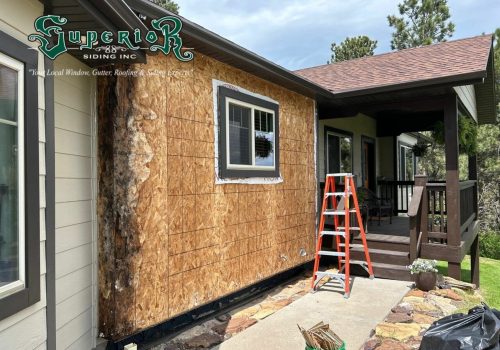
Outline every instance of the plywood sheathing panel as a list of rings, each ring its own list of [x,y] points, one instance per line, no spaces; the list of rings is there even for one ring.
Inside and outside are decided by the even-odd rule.
[[[137,65],[129,68],[149,70],[156,69],[170,72],[168,77],[135,77],[101,78],[99,85],[99,143],[100,169],[99,220],[104,223],[100,230],[100,331],[109,337],[119,338],[166,320],[285,270],[312,259],[314,250],[316,182],[314,163],[314,104],[312,100],[197,53],[195,60],[189,63],[181,63],[174,58],[158,55],[149,57],[147,65]],[[269,185],[230,184],[215,185],[214,117],[212,79],[221,80],[274,99],[280,103],[280,167],[283,183]],[[301,248],[307,251],[305,257],[300,254]]]

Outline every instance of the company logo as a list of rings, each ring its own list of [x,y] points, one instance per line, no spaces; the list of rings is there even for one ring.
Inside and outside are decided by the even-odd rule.
[[[119,31],[115,34],[109,31],[104,31],[100,34],[96,31],[89,31],[63,30],[63,26],[68,22],[66,18],[55,15],[46,15],[36,19],[34,23],[35,29],[39,34],[30,34],[27,39],[33,42],[37,40],[40,44],[38,48],[44,55],[53,60],[58,56],[70,50],[93,50],[96,54],[85,54],[83,59],[135,59],[137,55],[126,52],[142,50],[160,51],[167,55],[172,52],[178,60],[185,62],[193,59],[193,52],[183,49],[183,43],[179,34],[182,28],[182,21],[173,15],[151,20],[151,29],[144,35],[139,28],[132,31]]]

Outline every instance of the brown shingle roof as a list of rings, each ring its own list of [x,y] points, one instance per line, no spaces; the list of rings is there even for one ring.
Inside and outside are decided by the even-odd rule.
[[[492,42],[492,35],[482,35],[475,37],[440,43],[432,45],[393,52],[309,68],[296,71],[297,74],[310,80],[337,94],[374,89],[375,88],[406,85],[415,84],[425,81],[433,80],[437,81],[448,78],[485,77],[488,60]]]

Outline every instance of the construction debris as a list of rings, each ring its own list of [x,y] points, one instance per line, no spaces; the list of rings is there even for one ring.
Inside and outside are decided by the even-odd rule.
[[[444,276],[443,279],[444,284],[449,285],[447,286],[458,288],[464,290],[471,290],[476,289],[476,285],[474,284],[469,283],[457,280],[447,276]]]
[[[302,334],[306,342],[307,349],[314,350],[345,350],[345,343],[330,329],[329,325],[322,322],[320,322],[308,330],[306,330],[298,325],[298,327]]]

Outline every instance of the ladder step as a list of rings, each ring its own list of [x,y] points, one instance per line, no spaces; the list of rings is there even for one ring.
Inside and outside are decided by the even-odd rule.
[[[337,210],[329,209],[325,211],[324,210],[323,215],[345,215],[345,210]],[[356,210],[354,209],[350,209],[349,212],[352,213],[356,213]]]
[[[325,251],[318,251],[318,255],[342,257],[345,257],[345,253],[343,252]]]
[[[361,244],[349,244],[349,248],[351,249],[352,248],[362,248],[363,250],[364,246]],[[341,247],[345,247],[345,243],[340,243],[339,246]]]
[[[325,176],[330,177],[338,177],[353,176],[351,173],[330,173],[332,174],[328,174]]]
[[[345,192],[327,192],[329,193],[325,193],[325,197],[336,196],[345,196]],[[352,192],[348,192],[348,195],[352,195]]]
[[[345,232],[339,231],[321,231],[321,235],[324,236],[324,235],[335,236],[341,236],[345,237]]]
[[[360,231],[360,228],[358,227],[349,227],[349,230],[352,231]],[[345,232],[345,227],[338,227],[339,230],[344,230]]]
[[[350,264],[365,265],[367,264],[367,262],[362,260],[354,260],[350,259]],[[341,262],[343,264],[345,264],[345,259],[342,259]]]
[[[317,277],[320,278],[327,276],[331,278],[341,279],[345,279],[345,274],[340,273],[326,272],[317,271],[316,274]]]

